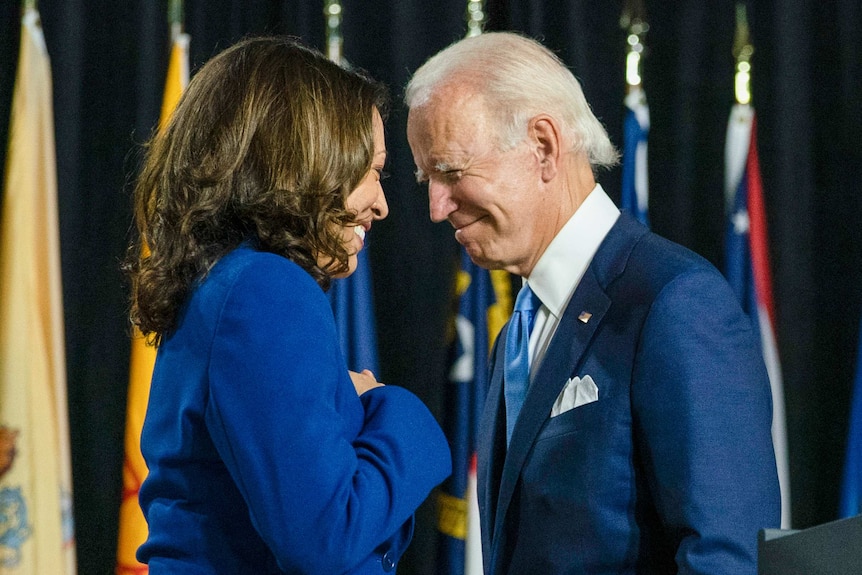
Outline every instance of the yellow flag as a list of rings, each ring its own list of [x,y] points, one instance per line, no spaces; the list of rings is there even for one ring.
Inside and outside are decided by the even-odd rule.
[[[147,572],[147,568],[135,559],[136,549],[147,539],[148,529],[138,502],[139,489],[148,471],[140,450],[140,438],[147,405],[152,372],[155,361],[156,351],[154,347],[146,345],[144,338],[136,329],[131,344],[130,372],[125,435],[125,457],[123,473],[123,496],[121,502],[116,575],[139,575]],[[172,46],[160,120],[160,130],[164,129],[188,81],[188,56],[189,36],[185,34],[176,34]]]
[[[71,498],[71,473],[57,201],[56,160],[50,63],[37,11],[27,8],[22,20],[19,62],[13,95],[10,134],[0,225],[0,574],[42,575],[47,574],[73,575],[76,571]]]

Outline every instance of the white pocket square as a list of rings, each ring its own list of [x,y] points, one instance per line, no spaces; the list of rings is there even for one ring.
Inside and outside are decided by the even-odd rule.
[[[552,408],[550,417],[555,417],[572,409],[598,400],[598,388],[589,374],[582,377],[574,377],[568,380],[564,388],[557,398]]]

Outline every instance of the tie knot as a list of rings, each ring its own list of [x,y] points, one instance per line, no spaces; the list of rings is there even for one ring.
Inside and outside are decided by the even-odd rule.
[[[513,311],[520,312],[533,312],[540,306],[540,300],[532,291],[528,284],[524,284],[517,296]]]

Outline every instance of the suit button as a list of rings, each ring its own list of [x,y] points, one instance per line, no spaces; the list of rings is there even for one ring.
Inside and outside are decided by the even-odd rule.
[[[385,572],[389,572],[394,570],[396,565],[396,561],[393,557],[393,553],[391,551],[387,551],[382,558],[382,566]]]

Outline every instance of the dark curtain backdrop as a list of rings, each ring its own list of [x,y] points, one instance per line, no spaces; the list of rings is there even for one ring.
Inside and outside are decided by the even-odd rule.
[[[753,88],[759,123],[760,151],[770,229],[780,348],[786,389],[795,527],[806,527],[835,519],[862,300],[862,113],[862,56],[857,48],[862,19],[859,0],[750,1],[749,16],[755,46]],[[125,283],[118,266],[130,233],[130,191],[144,142],[157,122],[168,52],[167,1],[42,0],[39,4],[53,66],[68,374],[79,572],[88,575],[113,573],[120,494],[128,356]],[[409,74],[431,54],[464,34],[465,0],[343,0],[345,58],[390,85],[394,104],[386,129],[392,176],[385,185],[392,214],[370,236],[383,382],[402,384],[422,397],[441,420],[445,413],[446,335],[458,248],[448,225],[430,224],[425,194],[413,182],[413,164],[404,134],[405,113],[399,101]],[[650,216],[656,232],[698,251],[721,268],[723,261],[723,151],[726,119],[732,102],[734,4],[729,0],[645,1],[650,24],[643,81],[653,117],[650,141]],[[588,99],[618,145],[621,141],[625,34],[619,27],[621,0],[597,3],[584,0],[486,0],[490,28],[519,30],[541,39],[562,56],[582,82]],[[245,35],[266,33],[293,33],[319,49],[325,44],[322,0],[187,0],[186,29],[191,35],[192,71],[215,53]],[[18,2],[0,2],[0,137],[5,143],[20,28]],[[419,511],[417,536],[402,565],[401,573],[432,574],[435,569],[434,505],[430,499]],[[614,199],[619,199],[619,170],[602,174],[601,181]]]

